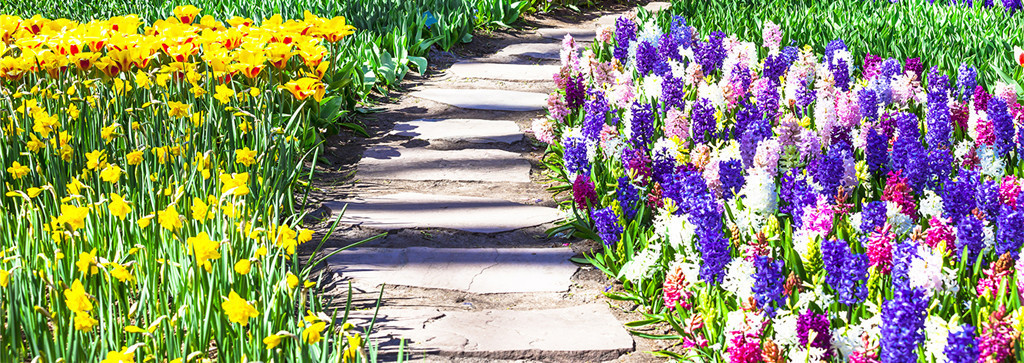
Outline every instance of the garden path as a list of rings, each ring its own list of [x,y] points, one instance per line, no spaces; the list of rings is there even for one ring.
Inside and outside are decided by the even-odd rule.
[[[322,202],[335,216],[341,215],[341,235],[352,240],[384,231],[389,235],[368,245],[347,249],[328,259],[328,279],[341,294],[352,286],[357,310],[351,313],[348,321],[367,327],[374,314],[372,303],[380,293],[383,297],[372,336],[385,354],[393,354],[404,339],[406,352],[429,361],[647,361],[648,355],[632,354],[637,344],[621,324],[629,319],[600,295],[609,284],[598,271],[569,262],[572,255],[593,245],[559,237],[548,238],[543,232],[562,217],[545,187],[539,161],[544,147],[523,134],[532,119],[542,116],[548,94],[553,88],[552,75],[558,71],[559,39],[569,33],[581,41],[593,41],[596,26],[614,21],[615,13],[570,27],[540,29],[490,55],[456,62],[439,77],[433,77],[399,100],[401,118],[383,137],[368,142],[356,167],[354,192]],[[660,9],[663,5],[654,2],[648,9]]]

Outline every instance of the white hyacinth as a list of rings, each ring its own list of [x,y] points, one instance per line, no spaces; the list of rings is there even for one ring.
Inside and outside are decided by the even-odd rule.
[[[920,203],[919,211],[921,215],[925,217],[925,219],[929,219],[933,216],[942,216],[943,212],[943,199],[932,190],[925,190],[924,195]]]
[[[752,262],[747,259],[741,258],[735,258],[726,266],[727,272],[722,285],[725,290],[731,292],[737,297],[739,301],[744,301],[753,296],[752,290],[752,286],[754,286],[755,282],[752,276],[756,271]]]

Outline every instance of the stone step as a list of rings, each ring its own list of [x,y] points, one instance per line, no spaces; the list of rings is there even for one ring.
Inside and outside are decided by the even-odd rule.
[[[658,12],[666,10],[670,10],[672,4],[668,2],[650,2],[643,7],[650,12]]]
[[[466,61],[462,61],[455,64],[449,68],[448,72],[454,76],[464,78],[474,78],[500,80],[515,81],[552,81],[554,74],[559,72],[560,66],[554,65],[518,64],[496,63],[490,63]]]
[[[377,315],[371,339],[382,343],[382,351],[397,351],[398,341],[405,338],[406,352],[433,354],[440,356],[512,360],[519,359],[570,362],[593,362],[613,360],[634,349],[633,339],[604,304],[587,304],[568,308],[540,310],[443,311],[436,308],[408,309],[394,309],[382,308]],[[366,326],[373,315],[373,311],[355,311],[348,318],[358,326]]]
[[[378,145],[366,150],[357,167],[356,178],[370,180],[376,179],[393,180],[436,180],[498,182],[530,182],[531,163],[519,154],[502,150],[488,149],[436,150],[417,147],[409,147]]]
[[[568,292],[571,278],[578,268],[568,259],[575,254],[570,248],[455,248],[409,247],[405,248],[355,248],[342,251],[328,259],[328,263],[345,278],[352,278],[355,285],[373,290],[382,284],[453,290],[481,294],[500,293],[553,292]]]
[[[533,111],[545,109],[547,105],[547,95],[542,93],[512,91],[488,89],[439,89],[435,88],[412,92],[411,96],[425,99],[466,109],[501,111]]]
[[[515,230],[539,225],[555,221],[561,217],[561,213],[555,208],[525,205],[515,203],[499,199],[448,195],[437,195],[405,192],[395,194],[340,201],[329,201],[324,203],[335,213],[340,213],[347,203],[347,208],[341,219],[342,223],[387,230],[421,228],[437,228],[452,229],[478,233],[494,233]]]
[[[560,53],[561,45],[558,43],[518,43],[507,46],[495,54],[494,57],[507,57],[514,56],[548,60],[560,60]]]
[[[461,119],[423,119],[396,123],[391,134],[406,137],[423,140],[466,141],[472,143],[501,143],[510,144],[522,140],[524,136],[517,124],[513,121],[493,120]]]
[[[545,38],[561,40],[568,34],[572,35],[575,41],[580,42],[593,42],[596,38],[596,31],[592,28],[589,29],[585,28],[542,28],[537,30],[538,34]]]

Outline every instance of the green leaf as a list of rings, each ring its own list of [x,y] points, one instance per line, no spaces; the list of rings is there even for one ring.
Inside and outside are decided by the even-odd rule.
[[[423,57],[415,56],[408,57],[409,61],[415,64],[417,69],[417,72],[424,75],[428,67],[427,59]]]

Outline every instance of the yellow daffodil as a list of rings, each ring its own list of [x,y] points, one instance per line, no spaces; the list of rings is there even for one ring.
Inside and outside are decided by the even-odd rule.
[[[16,161],[12,162],[12,166],[7,168],[7,172],[15,179],[20,179],[25,176],[29,174],[30,170],[28,167],[23,165]]]
[[[60,208],[61,210],[61,214],[58,218],[59,223],[70,226],[73,232],[85,227],[85,219],[87,218],[89,211],[89,207],[80,207],[66,204],[62,204]],[[77,194],[76,192],[71,194]]]
[[[128,351],[132,348],[124,348],[119,351],[109,351],[104,359],[99,362],[101,363],[128,363],[136,361],[134,354],[134,350]]]
[[[175,205],[169,205],[166,209],[158,212],[157,215],[158,222],[161,227],[172,232],[182,227],[182,222],[180,218],[180,215],[177,210]]]
[[[237,323],[242,326],[246,326],[249,320],[258,316],[259,314],[255,308],[247,301],[239,296],[233,289],[226,300],[220,305],[231,322]]]
[[[95,319],[90,316],[88,312],[76,312],[74,314],[73,323],[75,330],[86,332],[90,332],[99,322]]]
[[[218,100],[222,104],[228,104],[235,95],[235,92],[231,88],[224,84],[219,84],[221,85],[216,86],[215,91],[214,98]]]
[[[247,173],[239,173],[235,174],[221,174],[219,178],[222,184],[221,193],[225,194],[229,192],[235,196],[243,196],[248,195],[250,191],[248,186],[249,174]]]
[[[257,152],[247,147],[246,148],[235,150],[235,162],[246,166],[250,166],[256,163]]]
[[[218,251],[220,242],[211,240],[209,236],[206,232],[201,232],[195,237],[191,237],[187,239],[187,243],[197,261],[197,264],[202,267],[208,272],[212,272],[212,265],[209,260],[218,260],[221,256],[220,252]]]
[[[132,209],[128,204],[123,197],[116,193],[110,193],[110,201],[108,205],[109,212],[114,216],[123,221],[127,215]]]
[[[122,174],[122,169],[116,165],[109,165],[101,171],[100,174],[101,179],[109,183],[114,183],[118,182]]]
[[[192,218],[197,221],[202,222],[210,218],[209,213],[210,207],[205,201],[200,198],[195,197],[197,198],[193,198],[192,207],[191,205]]]
[[[251,262],[247,259],[241,259],[236,262],[233,268],[235,272],[241,275],[246,275],[250,272],[251,266]]]
[[[76,279],[72,284],[70,288],[64,290],[65,303],[72,312],[78,313],[91,311],[93,309],[93,305],[80,280]]]
[[[98,268],[96,264],[96,250],[95,248],[88,252],[81,252],[78,257],[78,261],[75,263],[80,273],[87,277],[98,272]]]

